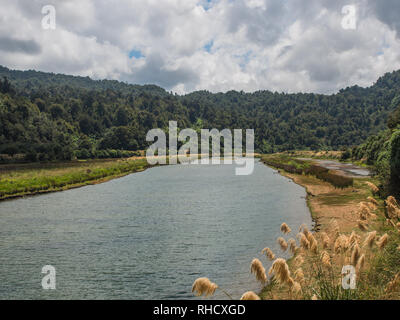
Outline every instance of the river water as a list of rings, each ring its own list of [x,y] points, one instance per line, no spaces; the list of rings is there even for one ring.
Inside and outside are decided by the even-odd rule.
[[[0,203],[0,299],[192,299],[191,286],[196,278],[206,276],[237,298],[248,289],[258,291],[261,287],[250,273],[250,261],[257,256],[268,270],[270,263],[260,253],[261,249],[270,246],[278,256],[288,257],[277,249],[276,239],[280,234],[279,227],[282,222],[288,223],[293,229],[293,237],[302,223],[311,226],[311,217],[305,202],[306,190],[257,161],[253,174],[248,176],[235,176],[234,165],[181,165],[157,167],[110,181],[106,183],[38,196],[8,201]],[[41,272],[44,265],[54,266],[56,270],[56,290],[43,290],[41,283],[44,276]],[[216,298],[226,298],[217,289]]]

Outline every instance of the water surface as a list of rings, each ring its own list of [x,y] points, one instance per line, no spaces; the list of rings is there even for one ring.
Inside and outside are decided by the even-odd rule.
[[[207,276],[238,299],[244,291],[251,290],[259,291],[260,286],[249,272],[251,259],[258,256],[268,269],[270,264],[259,252],[268,245],[280,256],[286,257],[277,250],[276,238],[280,236],[279,227],[284,220],[296,231],[302,223],[311,224],[310,215],[304,199],[305,190],[257,161],[253,175],[247,176],[234,176],[234,165],[182,165],[158,167],[101,184],[55,193],[4,202],[0,203],[0,299],[192,299],[191,286],[196,277]],[[43,290],[41,286],[42,277],[41,270],[44,265],[53,265],[56,269],[56,290]],[[225,298],[217,292],[216,298]]]

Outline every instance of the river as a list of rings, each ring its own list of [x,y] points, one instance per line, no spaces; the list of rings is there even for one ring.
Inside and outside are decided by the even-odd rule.
[[[311,225],[311,217],[305,201],[306,190],[257,161],[253,174],[248,176],[235,176],[234,165],[180,165],[156,167],[101,184],[49,194],[0,202],[0,299],[192,299],[191,286],[196,278],[206,276],[237,298],[247,290],[259,291],[261,287],[250,273],[250,261],[257,256],[268,270],[270,263],[259,252],[268,245],[280,256],[288,257],[277,249],[276,239],[280,234],[279,227],[282,222],[288,223],[293,229],[293,238],[302,222]],[[56,290],[43,290],[41,284],[43,275],[41,271],[44,264],[56,267]],[[227,298],[217,291],[216,298]]]

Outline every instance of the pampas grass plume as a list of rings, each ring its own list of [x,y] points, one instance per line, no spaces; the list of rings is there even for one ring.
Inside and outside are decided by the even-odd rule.
[[[294,276],[295,274],[295,280],[300,283],[303,283],[305,279],[303,270],[301,269],[303,268],[299,268],[295,271]]]
[[[343,235],[339,235],[339,236],[336,240],[334,246],[334,252],[337,253],[342,253],[346,252],[349,247],[349,240],[347,236]]]
[[[296,240],[291,238],[291,239],[288,240],[288,243],[290,251],[293,254],[295,254],[297,249]]]
[[[385,234],[379,238],[377,242],[377,245],[379,249],[382,249],[387,245],[388,241],[388,236],[389,235]]]
[[[355,246],[353,248],[351,255],[351,265],[356,266],[359,260],[361,255],[361,251],[358,245],[359,244],[355,244]]]
[[[288,245],[284,238],[280,237],[277,240],[277,241],[280,246],[282,251],[286,251],[288,247]]]
[[[318,243],[314,236],[313,237],[312,233],[309,233],[308,238],[308,239],[310,243],[310,249],[313,253],[317,253],[318,247]]]
[[[291,228],[285,223],[282,223],[281,227],[280,228],[281,232],[284,232],[282,233],[287,234],[291,232]]]
[[[377,206],[379,205],[378,201],[372,197],[370,195],[367,199],[367,200]]]
[[[310,248],[310,243],[305,234],[301,232],[298,235],[298,236],[300,239],[300,243],[301,247],[307,250]]]
[[[352,247],[357,244],[359,244],[359,243],[361,239],[362,238],[353,231],[350,236],[349,241],[350,246],[352,246]]]
[[[265,283],[267,280],[265,268],[263,266],[260,260],[256,258],[254,258],[251,263],[251,273],[253,273],[256,277],[257,280],[263,283]]]
[[[198,296],[205,295],[206,297],[210,295],[213,295],[215,291],[218,287],[215,283],[211,282],[208,278],[199,278],[194,281],[192,288],[192,292],[196,292],[197,297]]]
[[[368,233],[366,238],[364,242],[364,246],[366,246],[370,248],[372,248],[375,242],[376,237],[377,233],[376,231],[373,231]]]
[[[240,300],[261,300],[259,296],[252,291],[247,291],[249,292],[245,292],[241,297]]]
[[[302,255],[298,255],[294,260],[294,262],[296,266],[300,266],[304,263],[304,259]]]
[[[321,260],[322,264],[326,267],[331,267],[331,260],[329,255],[327,251],[323,251],[321,254]]]
[[[357,264],[356,265],[356,271],[359,272],[363,267],[365,263],[365,254],[362,254],[358,260]]]
[[[290,273],[289,268],[285,260],[281,258],[277,258],[274,262],[271,267],[268,274],[270,275],[274,274],[274,277],[279,284],[282,284],[290,282],[291,276],[290,278]]]
[[[275,260],[275,255],[270,248],[267,247],[263,249],[261,253],[266,255],[269,260],[271,261]]]
[[[322,241],[322,245],[324,249],[325,249],[329,248],[330,244],[330,239],[326,232],[322,232],[321,235]]]
[[[365,221],[359,220],[357,222],[358,226],[361,231],[367,231],[368,229],[368,225]]]
[[[376,194],[379,192],[379,188],[374,184],[370,182],[366,182],[366,183],[370,188],[373,193]]]

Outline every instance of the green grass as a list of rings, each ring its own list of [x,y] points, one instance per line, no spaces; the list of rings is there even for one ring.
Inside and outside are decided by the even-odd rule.
[[[145,170],[149,165],[145,159],[140,159],[136,160],[115,160],[93,161],[80,161],[43,164],[0,166],[0,199],[6,199],[11,197],[20,196],[52,191],[62,190],[124,175],[130,173]]]

